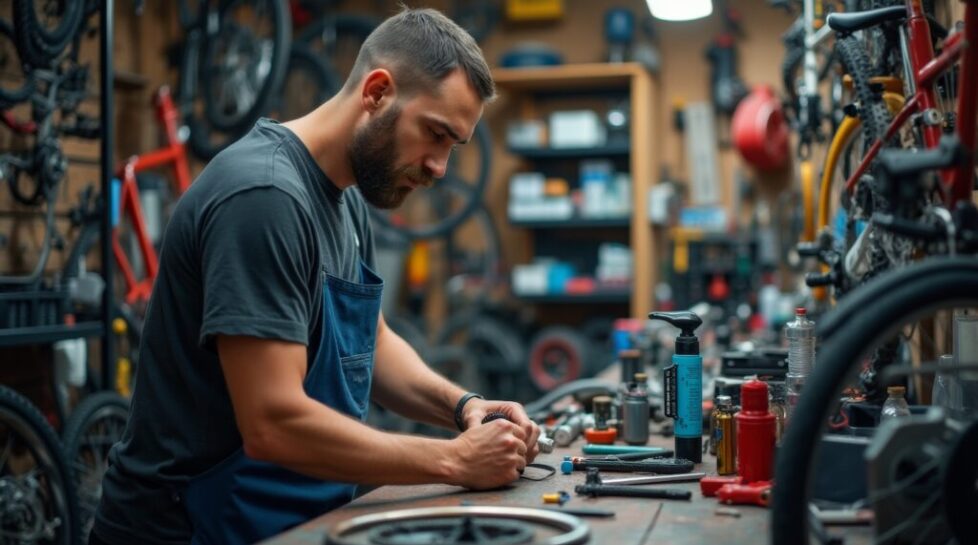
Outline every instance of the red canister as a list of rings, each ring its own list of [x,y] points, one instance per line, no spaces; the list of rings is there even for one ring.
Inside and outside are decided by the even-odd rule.
[[[741,386],[741,410],[735,416],[737,432],[737,468],[744,484],[771,480],[773,473],[773,461],[775,445],[776,419],[769,411],[767,383],[757,380],[750,380]]]

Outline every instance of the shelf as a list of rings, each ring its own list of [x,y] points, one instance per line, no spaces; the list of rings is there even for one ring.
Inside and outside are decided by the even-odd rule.
[[[549,229],[553,228],[564,229],[601,228],[622,228],[630,226],[631,222],[631,216],[625,216],[613,218],[581,218],[559,219],[509,219],[510,226],[531,229]]]
[[[586,89],[627,89],[636,76],[648,76],[649,72],[639,63],[586,63],[584,64],[571,64],[549,67],[499,68],[493,71],[493,78],[497,87],[506,90],[545,91],[543,90],[564,91],[570,88],[577,92]]]
[[[585,294],[557,294],[525,295],[515,294],[515,296],[524,301],[534,303],[569,304],[586,304],[605,303],[628,304],[633,293],[629,290],[603,290]]]
[[[57,325],[0,329],[0,346],[9,346],[29,344],[45,344],[67,339],[83,337],[93,337],[103,335],[102,323],[95,321],[78,323],[74,325]]]
[[[554,159],[596,158],[599,157],[624,157],[629,155],[631,150],[630,145],[626,142],[611,145],[598,147],[557,149],[551,148],[518,148],[510,147],[509,152],[527,159],[535,160]]]

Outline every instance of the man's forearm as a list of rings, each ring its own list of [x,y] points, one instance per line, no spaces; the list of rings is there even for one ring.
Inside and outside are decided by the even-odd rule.
[[[245,445],[246,453],[251,457],[284,466],[298,472],[320,479],[373,485],[398,484],[453,483],[458,472],[450,441],[446,440],[386,433],[369,427],[310,398],[306,398],[297,404],[291,414],[278,416],[276,425],[265,430],[261,441]]]
[[[374,379],[372,398],[384,407],[410,419],[455,430],[455,425],[453,416],[456,403],[465,391],[429,368],[410,345],[385,325],[381,324],[378,331],[378,340],[376,345]]]

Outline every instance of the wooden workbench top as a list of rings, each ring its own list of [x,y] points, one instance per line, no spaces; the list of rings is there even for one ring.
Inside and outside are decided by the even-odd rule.
[[[691,544],[762,544],[768,541],[768,510],[760,507],[735,506],[741,517],[734,517],[715,514],[719,505],[715,499],[701,496],[698,482],[642,485],[686,489],[693,492],[692,501],[658,500],[631,498],[587,498],[574,495],[574,486],[584,482],[585,473],[576,471],[570,475],[561,475],[559,465],[564,455],[580,455],[581,442],[566,449],[556,449],[552,454],[541,454],[535,462],[558,466],[557,474],[544,481],[538,482],[522,479],[507,488],[490,491],[468,491],[463,488],[445,485],[403,486],[387,486],[376,489],[344,507],[326,514],[266,542],[270,545],[322,545],[326,530],[339,522],[364,514],[407,508],[460,506],[464,501],[469,505],[536,507],[544,506],[540,495],[564,490],[573,496],[565,507],[595,508],[617,512],[614,518],[584,518],[591,529],[590,543],[600,545]],[[870,527],[846,529],[847,544],[869,542]],[[711,474],[715,472],[715,458],[705,454],[704,461],[693,470]],[[672,439],[653,435],[650,445],[672,448]],[[602,473],[605,479],[633,476],[625,473]]]

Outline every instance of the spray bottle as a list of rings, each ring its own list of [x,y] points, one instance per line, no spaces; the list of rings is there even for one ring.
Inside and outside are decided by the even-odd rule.
[[[688,311],[678,312],[654,312],[649,314],[649,319],[665,321],[682,331],[676,339],[676,348],[672,360],[672,365],[664,369],[664,405],[666,415],[675,418],[675,456],[698,463],[702,462],[702,358],[699,351],[698,339],[693,333],[703,322],[695,313]]]

